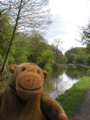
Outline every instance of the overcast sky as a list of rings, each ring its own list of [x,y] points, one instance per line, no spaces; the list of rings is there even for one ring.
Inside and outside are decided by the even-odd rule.
[[[49,30],[48,28],[46,38],[48,40],[50,44],[52,44],[54,40],[54,39],[59,38],[60,38],[63,43],[62,44],[64,50],[61,51],[64,53],[69,49],[73,47],[77,47],[82,46],[81,43],[78,42],[74,39],[79,37],[79,27],[81,27],[88,24],[88,21],[90,17],[90,0],[50,0],[49,7],[51,10],[52,17],[51,18],[53,23],[49,26]]]

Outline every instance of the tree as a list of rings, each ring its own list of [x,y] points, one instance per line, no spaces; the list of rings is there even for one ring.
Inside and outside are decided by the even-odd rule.
[[[67,62],[65,61],[67,61],[65,56],[63,55],[61,51],[62,49],[62,43],[61,39],[57,38],[58,39],[54,39],[54,44],[52,45],[52,49],[55,53],[54,59],[55,57],[55,63],[59,63],[62,64]]]
[[[8,14],[11,18],[11,22],[14,26],[15,25],[15,21],[18,13],[18,9],[20,8],[20,2],[21,4],[21,8],[19,18],[18,25],[17,27],[18,31],[23,32],[29,32],[29,35],[32,28],[36,29],[34,28],[41,30],[43,30],[48,27],[48,24],[51,24],[50,15],[50,10],[44,7],[47,6],[49,2],[47,1],[49,0],[37,0],[39,1],[33,0],[10,0],[4,1],[2,0],[2,2],[0,2],[0,8],[1,8],[3,12],[7,12]]]
[[[28,0],[23,0],[17,1],[19,0],[14,1],[12,0],[8,0],[6,1],[0,1],[0,7],[2,10],[2,12],[0,14],[1,14],[6,11],[8,14],[9,15],[11,16],[11,22],[13,23],[14,27],[12,35],[9,46],[8,50],[6,54],[6,56],[4,62],[4,63],[0,72],[1,75],[3,71],[8,59],[8,55],[9,56],[12,44],[13,41],[15,36],[16,30],[23,31],[23,29],[27,30],[31,30],[31,28],[38,28],[36,29],[40,28],[44,29],[45,26],[43,25],[46,24],[50,23],[50,21],[46,19],[49,17],[46,18],[46,13],[43,9],[43,11],[40,11],[44,8],[42,7],[45,6],[47,2],[46,0],[35,1],[35,0],[32,1]]]
[[[55,62],[58,63],[57,58],[58,60],[58,52],[60,52],[61,53],[59,49],[61,49],[61,42],[62,44],[61,39],[57,38],[58,39],[54,39],[54,45],[51,47],[54,49],[55,55]]]
[[[89,24],[85,26],[80,27],[82,28],[79,27],[79,29],[80,39],[75,39],[78,41],[82,43],[82,44],[88,46],[86,45],[90,44],[90,21]]]
[[[5,14],[0,15],[0,54],[3,58],[5,56],[6,50],[7,52],[8,43],[10,40],[11,34],[12,36],[12,26],[11,26],[9,21],[10,19],[7,14],[3,13]]]
[[[68,63],[72,63],[74,61],[74,57],[76,54],[80,54],[79,53],[77,48],[72,48],[66,52],[65,55],[67,57],[68,61]]]
[[[46,69],[46,70],[50,71],[51,68],[49,67],[53,65],[52,64],[54,60],[54,52],[50,50],[46,50],[42,52],[41,56],[39,56],[39,58],[37,59],[39,59],[38,63],[39,65],[42,69]]]
[[[89,25],[85,27],[82,28],[83,33],[82,36],[82,40],[83,44],[87,44],[85,45],[90,44],[90,22]]]
[[[28,47],[29,49],[28,50],[30,54],[28,55],[28,59],[30,62],[34,62],[34,63],[38,64],[39,59],[41,56],[43,52],[43,51],[50,50],[50,47],[47,43],[43,36],[37,31],[32,31],[32,33],[30,37],[28,38],[30,39],[28,43]]]
[[[65,57],[59,49],[52,45],[51,48],[52,46],[52,50],[55,54],[54,53],[54,58],[56,63],[61,64],[66,63],[65,60],[66,62],[66,58]]]
[[[17,33],[15,36],[15,38],[13,42],[13,44],[9,57],[8,62],[9,64],[12,63],[20,64],[24,62],[28,62],[27,56],[30,54],[29,51],[29,47],[28,43],[29,39],[27,34],[21,33]]]
[[[16,20],[16,21],[13,32],[10,42],[9,47],[7,51],[5,59],[3,65],[1,69],[0,74],[2,74],[5,66],[7,62],[9,54],[10,54],[10,52],[13,40],[14,40],[15,33],[18,25],[18,22],[20,14],[22,4],[22,0],[21,1],[18,13]]]
[[[88,60],[89,58],[88,63],[89,65],[90,63],[90,20],[87,26],[83,26],[80,33],[81,35],[81,40],[78,41],[81,42],[81,43],[86,45],[86,54],[88,54]]]
[[[52,64],[54,60],[54,52],[52,50],[50,45],[48,45],[48,44],[42,35],[37,31],[32,31],[31,35],[29,37],[27,34],[21,33],[16,34],[15,39],[13,43],[13,44],[9,58],[8,63],[13,63],[13,62],[17,64],[19,64],[23,62],[32,62],[37,64],[43,69],[45,69],[49,71],[52,71]]]
[[[88,64],[89,60],[89,57],[87,53],[86,54],[86,49],[85,48],[81,48],[77,47],[78,48],[75,48],[68,50],[65,54],[68,60],[68,63],[77,63],[84,64]]]

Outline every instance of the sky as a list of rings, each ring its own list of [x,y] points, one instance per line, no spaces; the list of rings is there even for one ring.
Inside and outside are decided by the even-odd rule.
[[[83,25],[84,26],[88,25],[88,23],[90,16],[90,0],[50,0],[49,4],[48,8],[49,7],[51,11],[51,15],[52,15],[51,17],[52,23],[49,27],[47,31],[46,38],[48,40],[49,44],[54,44],[55,39],[59,38],[60,40],[61,38],[62,44],[62,49],[63,47],[62,51],[60,47],[60,51],[61,50],[63,54],[68,50],[75,47],[84,47],[80,42],[76,41],[76,39],[80,39],[79,27],[80,29]]]

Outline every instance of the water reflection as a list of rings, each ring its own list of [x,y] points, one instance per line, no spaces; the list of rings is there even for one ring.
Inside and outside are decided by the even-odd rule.
[[[55,98],[64,93],[65,91],[73,86],[73,84],[75,84],[79,79],[81,77],[86,73],[86,70],[81,67],[77,66],[70,65],[64,68],[62,68],[57,72],[55,74],[55,71],[52,75],[48,76],[49,77],[45,80],[44,87],[44,91],[49,95],[54,98]]]

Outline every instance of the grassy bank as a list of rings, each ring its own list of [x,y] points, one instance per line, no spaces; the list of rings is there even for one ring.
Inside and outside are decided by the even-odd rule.
[[[84,96],[85,92],[86,93],[88,85],[89,87],[90,81],[90,77],[88,76],[84,76],[82,79],[75,84],[74,84],[72,88],[66,91],[65,94],[60,95],[58,98],[55,99],[61,104],[65,111],[69,119],[70,120],[71,120],[71,119],[73,115],[76,110],[76,108],[82,100]]]

